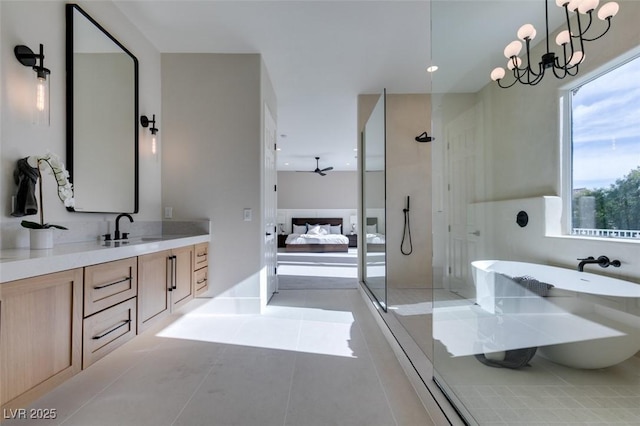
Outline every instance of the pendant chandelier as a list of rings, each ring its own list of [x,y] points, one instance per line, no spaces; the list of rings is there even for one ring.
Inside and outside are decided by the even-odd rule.
[[[504,50],[504,54],[507,59],[507,67],[512,73],[515,79],[512,83],[504,85],[502,81],[506,72],[504,68],[498,67],[491,72],[491,79],[497,82],[500,87],[508,88],[519,82],[526,85],[536,85],[541,81],[547,69],[553,72],[556,78],[562,79],[568,76],[575,76],[578,72],[578,67],[585,57],[584,48],[585,42],[597,40],[606,34],[611,27],[611,18],[618,13],[619,5],[615,2],[609,2],[603,5],[597,12],[597,17],[601,20],[606,22],[606,28],[597,36],[592,35],[589,31],[593,22],[593,15],[599,4],[599,0],[556,0],[557,6],[565,10],[566,22],[566,28],[558,34],[555,40],[556,44],[562,48],[562,58],[550,50],[548,8],[547,0],[543,0],[545,4],[546,50],[537,66],[532,62],[530,54],[531,42],[536,37],[536,30],[532,24],[522,25],[516,34],[519,39],[508,44]],[[525,60],[519,56],[522,49],[522,41],[526,45],[526,56]],[[573,25],[571,21],[573,11],[576,15],[576,19]]]

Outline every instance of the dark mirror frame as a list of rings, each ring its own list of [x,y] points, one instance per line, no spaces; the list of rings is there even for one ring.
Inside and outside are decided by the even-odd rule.
[[[66,165],[70,176],[70,180],[73,184],[74,156],[74,37],[74,28],[73,19],[74,11],[78,11],[90,22],[132,59],[134,66],[134,114],[131,118],[134,124],[134,138],[133,142],[135,171],[134,194],[134,210],[125,213],[138,213],[139,209],[139,141],[138,128],[139,106],[139,78],[138,61],[136,57],[77,4],[65,4],[66,28]],[[81,213],[123,213],[119,211],[83,211]],[[73,207],[67,207],[68,211],[76,212]]]

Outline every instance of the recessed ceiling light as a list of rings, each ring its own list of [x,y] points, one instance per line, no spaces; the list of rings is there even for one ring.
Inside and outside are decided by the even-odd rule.
[[[286,162],[286,163],[283,164],[286,166],[288,166],[290,164]]]
[[[347,162],[346,165],[349,166],[350,166],[350,163]]]
[[[352,150],[357,152],[358,150],[359,149],[355,148]]]
[[[281,151],[282,149],[279,147],[276,148],[277,151]]]
[[[438,70],[438,66],[432,65],[434,66],[429,66],[426,70],[427,72],[432,73]]]

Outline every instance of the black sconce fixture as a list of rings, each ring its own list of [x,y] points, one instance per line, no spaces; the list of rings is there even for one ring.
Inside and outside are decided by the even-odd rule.
[[[155,126],[156,122],[155,117],[154,113],[150,121],[146,115],[142,115],[140,118],[141,125],[145,128],[149,127],[151,125],[150,129],[149,129],[152,135],[152,140],[151,151],[154,156],[157,152],[157,141],[156,134],[158,133],[158,129]]]
[[[433,137],[428,136],[427,132],[426,131],[421,134],[415,137],[415,141],[422,143],[430,142],[436,139]]]
[[[35,71],[36,81],[36,95],[33,120],[35,124],[50,124],[49,97],[49,82],[48,77],[50,70],[44,67],[43,60],[44,62],[43,44],[39,44],[39,54],[34,53],[30,48],[24,45],[15,46],[14,51],[15,56],[22,65],[31,67]]]

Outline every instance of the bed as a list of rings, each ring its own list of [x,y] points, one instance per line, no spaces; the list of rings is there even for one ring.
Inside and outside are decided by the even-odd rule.
[[[284,245],[287,252],[348,252],[349,238],[342,234],[343,230],[343,218],[292,218],[292,233],[288,235]]]
[[[378,232],[378,219],[375,217],[367,217],[366,232],[366,246],[367,252],[384,252],[386,243],[385,236],[384,234]]]

